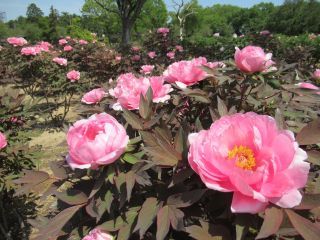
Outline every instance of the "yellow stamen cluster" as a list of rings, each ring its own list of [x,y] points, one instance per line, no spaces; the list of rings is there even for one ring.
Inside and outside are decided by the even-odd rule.
[[[249,148],[241,145],[240,146],[236,146],[231,150],[228,153],[228,159],[230,160],[235,159],[235,162],[236,166],[242,168],[246,170],[253,170],[255,167],[256,166],[256,162],[253,151]]]

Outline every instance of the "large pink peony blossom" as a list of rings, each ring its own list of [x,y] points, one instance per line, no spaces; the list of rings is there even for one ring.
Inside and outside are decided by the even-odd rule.
[[[145,65],[141,66],[141,68],[140,73],[145,74],[150,74],[154,69],[154,65]]]
[[[97,88],[88,92],[83,96],[81,101],[84,103],[89,104],[94,104],[99,102],[105,97],[107,93],[102,89],[104,88]]]
[[[232,212],[241,212],[256,213],[265,209],[267,205],[271,202],[283,208],[291,208],[298,205],[301,202],[302,196],[298,189],[304,187],[307,181],[310,164],[306,162],[307,156],[306,152],[301,149],[296,141],[292,132],[287,130],[281,130],[277,127],[276,122],[272,117],[249,112],[244,114],[235,114],[231,116],[225,116],[213,123],[209,130],[203,130],[198,133],[190,134],[189,137],[190,147],[188,157],[189,163],[194,171],[197,173],[208,188],[224,192],[234,192],[231,208]]]
[[[93,115],[87,119],[83,119],[76,122],[69,130],[67,134],[67,141],[69,149],[69,153],[66,159],[71,168],[78,168],[82,169],[89,168],[95,169],[100,165],[105,165],[110,164],[117,160],[125,150],[129,140],[129,138],[123,126],[114,118],[110,115],[105,113],[102,113]]]
[[[117,99],[116,103],[112,105],[112,108],[116,110],[120,110],[123,108],[131,110],[135,109],[139,109],[140,96],[141,94],[145,95],[149,87],[151,86],[153,93],[153,102],[164,102],[171,98],[170,97],[169,93],[173,90],[169,84],[164,84],[164,80],[163,77],[155,77],[147,78],[143,77],[137,78],[131,73],[126,73],[128,74],[123,74],[118,77],[117,82],[117,86],[109,91],[109,94]]]
[[[89,43],[85,40],[81,39],[80,41],[79,39],[79,44],[82,45],[87,45]]]
[[[48,42],[42,41],[40,42],[35,46],[38,47],[41,51],[48,52],[50,51],[50,48],[54,47]]]
[[[67,44],[69,42],[65,39],[60,39],[58,42],[60,43],[58,44],[62,46]]]
[[[0,132],[0,150],[6,147],[7,146],[7,142],[6,138],[4,134]]]
[[[85,236],[82,240],[114,240],[114,237],[111,235],[96,228],[89,232],[89,234]]]
[[[320,80],[320,69],[316,69],[313,74],[313,78],[317,80]]]
[[[41,54],[41,50],[40,48],[36,46],[31,46],[33,47],[23,47],[21,50],[21,55],[30,56],[30,55],[34,56],[39,54],[40,52]]]
[[[67,73],[67,78],[72,82],[76,81],[80,79],[80,72],[75,70],[73,70]]]
[[[207,61],[205,57],[201,57],[188,61],[182,61],[176,62],[170,65],[163,74],[165,78],[166,81],[170,83],[175,83],[181,88],[185,88],[185,87],[193,85],[203,80],[207,76],[206,72],[201,69],[200,66],[205,65],[207,65]]]
[[[150,57],[152,59],[156,57],[156,52],[152,51],[150,52],[148,52],[149,59]]]
[[[23,46],[27,44],[28,43],[27,40],[21,37],[9,37],[8,39],[7,37],[7,42],[15,47],[18,46]]]
[[[73,47],[69,45],[66,45],[63,50],[66,52],[72,51],[73,49]]]
[[[67,66],[67,59],[63,58],[56,57],[51,60],[59,65],[63,66]]]
[[[266,72],[275,63],[270,59],[272,58],[272,54],[270,53],[266,54],[262,48],[254,46],[247,46],[241,50],[237,48],[234,56],[236,65],[238,69],[246,73]]]

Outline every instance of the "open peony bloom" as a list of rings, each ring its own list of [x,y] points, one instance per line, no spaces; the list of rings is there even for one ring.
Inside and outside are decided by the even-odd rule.
[[[135,52],[139,52],[140,50],[140,48],[136,46],[134,46],[130,49]]]
[[[249,112],[244,114],[240,113],[229,116],[225,116],[213,123],[209,130],[203,130],[198,133],[190,134],[188,138],[191,145],[189,150],[188,159],[189,163],[194,171],[199,175],[201,179],[208,188],[224,192],[234,192],[231,208],[232,212],[239,212],[256,213],[265,209],[267,205],[271,202],[283,208],[291,208],[301,203],[302,196],[298,189],[304,187],[307,181],[310,164],[306,162],[307,156],[306,152],[301,149],[296,141],[292,132],[287,130],[281,130],[277,127],[276,122],[272,117]]]
[[[175,83],[181,88],[185,88],[189,86],[193,85],[204,79],[207,75],[205,71],[204,71],[200,68],[199,67],[203,65],[207,65],[207,59],[203,57],[199,57],[189,61],[181,61],[171,64],[163,74],[165,78],[166,81],[170,83]]]
[[[320,69],[316,69],[314,73],[313,74],[313,78],[317,80],[320,80]]]
[[[82,45],[87,45],[89,43],[85,40],[81,40],[83,39],[79,40],[79,44]]]
[[[7,142],[6,138],[4,134],[0,132],[0,150],[6,147],[7,146]]]
[[[48,52],[50,51],[50,48],[54,47],[48,42],[42,41],[40,42],[35,46],[38,47],[41,51]]]
[[[76,81],[80,79],[80,72],[75,70],[73,70],[67,73],[67,78],[72,82]]]
[[[148,53],[149,58],[150,58],[152,59],[156,57],[156,52],[152,51]]]
[[[60,39],[58,42],[60,43],[58,44],[62,46],[67,44],[69,42],[65,39]]]
[[[115,59],[116,61],[120,62],[122,59],[122,57],[120,56],[116,56]]]
[[[174,59],[175,57],[175,52],[171,51],[167,53],[166,56],[170,59]]]
[[[101,88],[97,88],[90,91],[85,94],[82,99],[81,102],[88,104],[94,104],[99,102],[105,97],[107,93]]]
[[[162,36],[165,36],[163,37],[168,36],[166,35],[170,32],[169,28],[161,27],[163,28],[158,28],[157,31],[157,33],[162,34]]]
[[[114,240],[114,237],[111,235],[96,228],[89,232],[89,234],[85,236],[82,240]]]
[[[270,53],[266,54],[262,48],[254,46],[247,46],[241,50],[237,48],[234,56],[236,65],[238,69],[246,73],[266,72],[275,63],[270,59],[272,58],[272,54]]]
[[[27,44],[28,43],[27,40],[21,37],[9,37],[8,39],[7,37],[7,42],[15,47],[18,46],[23,46]]]
[[[72,51],[73,49],[73,47],[69,45],[66,45],[63,50],[66,52]]]
[[[101,113],[99,114],[95,114],[88,118],[77,121],[69,130],[67,134],[67,141],[69,149],[69,153],[66,159],[72,169],[77,168],[83,169],[90,168],[95,169],[100,165],[105,165],[110,164],[117,160],[125,150],[129,140],[129,138],[124,128],[117,120],[107,113]]]
[[[56,57],[51,60],[59,65],[63,66],[67,66],[67,59],[63,58]]]
[[[31,47],[23,47],[21,50],[21,55],[30,56],[30,55],[34,56],[40,53],[41,53],[41,49],[39,47],[33,46]]]
[[[141,66],[141,68],[140,73],[145,74],[150,74],[154,69],[154,65],[145,65]]]
[[[128,74],[123,74],[118,77],[117,82],[117,86],[109,91],[109,94],[117,99],[116,103],[111,106],[115,110],[120,110],[123,108],[130,110],[139,109],[140,96],[141,94],[145,95],[149,87],[151,87],[153,91],[153,102],[164,102],[171,98],[170,97],[169,93],[173,90],[170,84],[164,84],[164,77],[152,77],[148,78],[144,77],[137,78],[131,73],[126,73]]]

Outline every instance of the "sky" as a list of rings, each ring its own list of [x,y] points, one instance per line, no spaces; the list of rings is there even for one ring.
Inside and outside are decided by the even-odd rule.
[[[30,3],[34,3],[41,8],[45,15],[48,15],[50,6],[53,5],[60,12],[64,11],[65,12],[74,13],[79,14],[82,6],[85,0],[0,0],[0,12],[6,12],[6,20],[11,20],[16,18],[21,15],[24,16],[26,12],[27,7]],[[267,0],[263,1],[259,0],[198,0],[199,4],[203,6],[211,6],[214,4],[228,4],[235,5],[243,7],[250,7],[261,2],[271,2],[279,6],[284,0]],[[172,4],[171,0],[165,0],[166,3],[169,9],[171,8]]]

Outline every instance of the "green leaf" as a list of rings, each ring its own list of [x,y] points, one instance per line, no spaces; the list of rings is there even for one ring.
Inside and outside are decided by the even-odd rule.
[[[68,176],[66,170],[63,166],[63,163],[59,162],[50,162],[49,165],[55,177],[59,179],[66,179]]]
[[[177,133],[176,134],[174,143],[176,151],[180,153],[183,153],[187,148],[187,137],[181,125]]]
[[[199,189],[195,190],[182,193],[175,194],[170,196],[167,200],[167,204],[169,205],[173,205],[177,208],[182,208],[190,206],[200,200],[203,195],[207,190],[208,189]]]
[[[170,209],[168,205],[163,207],[159,210],[159,211],[157,215],[157,226],[156,239],[158,240],[164,240],[169,231],[170,227],[170,217],[169,213]]]
[[[98,179],[95,182],[92,190],[89,196],[89,199],[93,197],[101,188],[103,185],[105,181],[106,173],[104,172],[102,172]]]
[[[257,235],[256,239],[259,239],[266,238],[276,233],[279,229],[283,221],[283,210],[275,207],[270,207],[265,210],[265,214],[264,221],[258,235]]]
[[[142,239],[145,233],[149,228],[152,224],[159,208],[158,204],[158,200],[155,198],[147,198],[143,204],[139,213],[138,219],[134,232],[138,230],[139,230],[140,239],[141,237]]]
[[[320,235],[320,226],[311,222],[305,218],[297,214],[294,211],[287,209],[284,211],[286,212],[288,216],[290,221],[294,227],[303,238],[307,240],[318,240]]]
[[[122,158],[123,160],[133,165],[140,161],[141,160],[134,155],[129,153],[126,153]]]
[[[127,201],[130,201],[132,190],[134,186],[135,182],[135,173],[133,171],[129,171],[125,176],[126,180],[126,184],[127,196]]]
[[[140,116],[145,119],[149,119],[152,113],[152,106],[153,94],[152,89],[153,88],[149,87],[145,97],[141,94],[140,93],[139,111]]]
[[[141,120],[133,113],[126,109],[123,109],[123,116],[126,120],[132,127],[133,128],[138,130],[142,130],[143,128],[143,124]]]
[[[298,133],[296,138],[299,144],[302,145],[307,145],[320,143],[320,118],[319,118],[315,120],[314,120],[306,125],[306,126],[302,128],[302,130]]]
[[[70,205],[78,205],[82,204],[87,203],[88,199],[88,198],[85,193],[75,189],[68,189],[67,191],[61,192],[56,192],[55,194],[58,199]]]
[[[201,222],[201,225],[203,226],[193,225],[186,227],[186,232],[189,233],[190,237],[191,237],[197,240],[218,240],[223,239],[222,237],[218,236],[214,236],[211,234],[211,230],[208,223],[204,222]],[[228,239],[227,237],[226,239]]]

